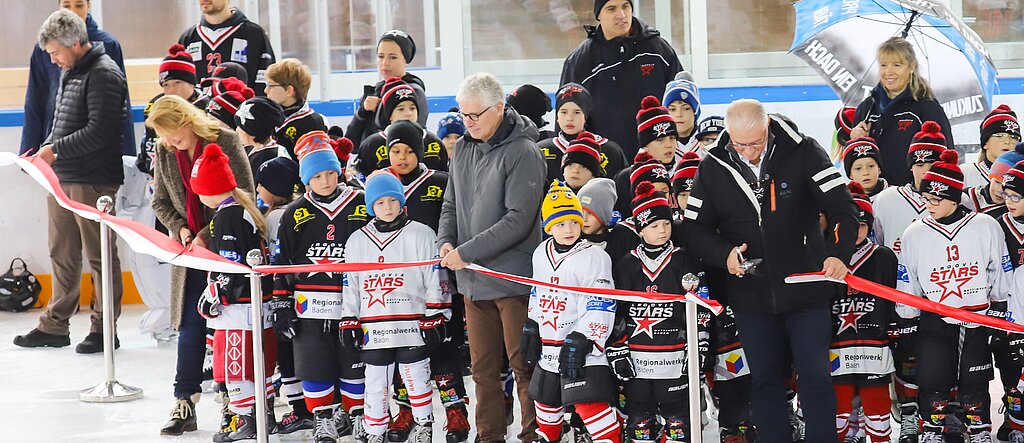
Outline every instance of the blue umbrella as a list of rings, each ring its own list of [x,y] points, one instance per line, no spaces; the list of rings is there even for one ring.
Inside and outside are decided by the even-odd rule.
[[[810,65],[832,88],[847,106],[857,106],[878,82],[877,49],[884,41],[894,36],[903,36],[914,46],[922,74],[928,81],[951,122],[955,124],[983,119],[990,109],[992,97],[996,90],[996,70],[981,38],[945,6],[935,0],[802,0],[796,3],[796,24],[793,43],[789,50]]]

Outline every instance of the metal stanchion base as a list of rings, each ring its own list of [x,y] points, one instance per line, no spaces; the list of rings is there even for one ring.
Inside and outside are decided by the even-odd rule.
[[[109,382],[103,382],[93,387],[82,390],[79,394],[80,401],[90,403],[111,403],[131,401],[143,397],[143,389],[124,385],[116,381]]]

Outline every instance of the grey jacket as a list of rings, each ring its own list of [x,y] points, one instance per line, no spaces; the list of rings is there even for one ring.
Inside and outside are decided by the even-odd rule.
[[[457,248],[463,260],[503,272],[524,276],[532,275],[532,255],[541,240],[540,221],[540,204],[545,192],[545,163],[534,141],[538,134],[534,124],[506,106],[504,118],[495,135],[488,141],[474,140],[467,132],[454,147],[449,169],[449,179],[443,202],[439,226],[438,245],[450,243]],[[475,301],[495,299],[528,294],[529,287],[464,270],[457,272],[459,291]]]

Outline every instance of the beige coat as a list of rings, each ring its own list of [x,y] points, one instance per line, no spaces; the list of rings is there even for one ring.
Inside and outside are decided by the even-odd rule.
[[[154,171],[154,193],[152,205],[158,219],[167,228],[170,237],[177,240],[181,228],[187,226],[185,188],[179,173],[175,151],[158,145]],[[229,130],[221,129],[217,142],[229,160],[229,165],[236,179],[238,187],[254,195],[253,176],[247,156],[237,135]],[[174,330],[179,328],[183,310],[186,269],[176,266],[172,268],[171,285],[171,323]],[[207,228],[198,234],[208,244],[210,240],[210,233]],[[206,207],[205,221],[212,220],[213,210]]]

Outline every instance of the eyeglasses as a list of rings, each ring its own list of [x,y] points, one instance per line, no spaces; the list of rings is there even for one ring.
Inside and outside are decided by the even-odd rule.
[[[763,146],[765,143],[768,135],[766,131],[762,137],[756,141],[749,143],[737,143],[733,141],[729,141],[734,148],[740,149],[755,148]]]
[[[270,89],[276,87],[286,88],[285,87],[285,86],[281,84],[273,84],[267,83],[265,89]]]
[[[997,133],[992,135],[989,137],[995,139],[1000,140],[1008,138],[1018,142],[1022,140],[1020,136],[1008,133]]]
[[[1011,194],[1004,191],[1000,191],[997,195],[1006,201],[1014,203],[1018,203],[1024,200],[1024,196],[1016,193]]]
[[[473,122],[477,122],[481,116],[489,111],[494,105],[488,107],[482,111],[478,113],[468,113],[458,112],[464,119],[467,119]]]
[[[942,198],[934,197],[926,195],[922,195],[922,197],[928,204],[933,206],[937,206],[941,203],[943,199]]]

